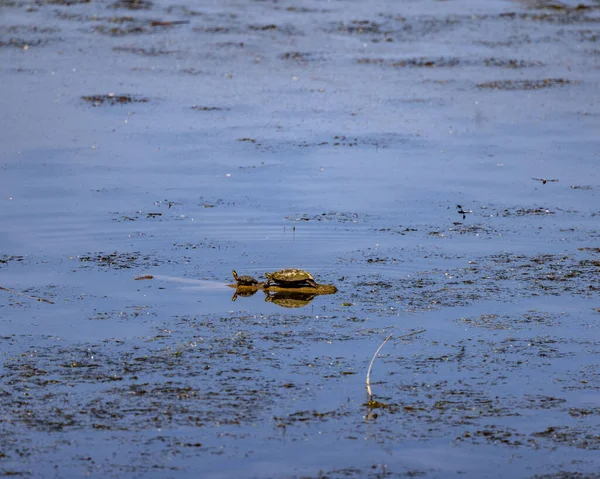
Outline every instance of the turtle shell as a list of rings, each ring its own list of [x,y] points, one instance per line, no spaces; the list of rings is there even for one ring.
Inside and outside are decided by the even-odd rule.
[[[266,277],[274,282],[287,283],[305,282],[309,280],[314,281],[314,277],[308,272],[304,270],[293,268],[287,268],[271,273],[266,273]]]

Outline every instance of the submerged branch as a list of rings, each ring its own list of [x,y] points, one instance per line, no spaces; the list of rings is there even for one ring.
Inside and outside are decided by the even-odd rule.
[[[276,284],[272,284],[267,288],[264,287],[264,283],[259,283],[255,285],[246,285],[228,284],[227,286],[237,289],[240,293],[249,293],[261,290],[276,293],[280,292],[289,293],[291,292],[296,293],[303,293],[321,295],[335,294],[338,291],[335,285],[319,284],[315,287],[311,286],[289,287],[284,287]]]
[[[35,300],[42,302],[45,302],[50,304],[54,304],[54,302],[47,299],[30,295],[17,291],[13,289],[7,288],[0,286],[0,290],[3,290],[8,292],[14,294],[26,297]]]

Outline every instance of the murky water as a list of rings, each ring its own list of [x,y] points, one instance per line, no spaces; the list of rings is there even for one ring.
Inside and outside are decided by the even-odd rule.
[[[179,3],[141,1],[16,1],[3,1],[0,13],[0,342],[0,474],[30,476],[277,478],[450,477],[598,477],[599,421],[600,206],[599,3],[587,2],[212,1]],[[293,302],[256,295],[233,297],[231,269],[263,279],[265,272],[296,266],[310,271],[320,283],[337,285],[338,293]],[[373,364],[371,406],[364,384],[371,357],[388,334],[394,334]]]

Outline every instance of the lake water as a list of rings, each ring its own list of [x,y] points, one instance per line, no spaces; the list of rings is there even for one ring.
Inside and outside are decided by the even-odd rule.
[[[600,468],[600,329],[600,89],[599,6],[597,2],[495,1],[183,1],[10,0],[0,3],[0,361],[0,475],[43,477],[379,478],[596,477]],[[234,297],[232,270],[264,280],[264,273],[290,267],[308,269],[319,283],[337,285],[338,293],[288,301],[257,294]],[[379,345],[392,334],[373,363],[370,399],[366,391],[366,372]]]

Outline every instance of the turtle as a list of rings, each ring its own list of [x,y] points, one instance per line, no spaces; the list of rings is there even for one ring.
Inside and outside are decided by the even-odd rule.
[[[255,286],[259,283],[256,279],[251,276],[247,275],[239,276],[235,270],[232,270],[232,274],[237,284],[237,286]]]
[[[294,268],[289,268],[270,273],[265,273],[267,280],[264,286],[267,289],[272,281],[273,282],[283,287],[298,287],[308,285],[315,288],[319,285],[314,281],[314,277],[306,271]]]

